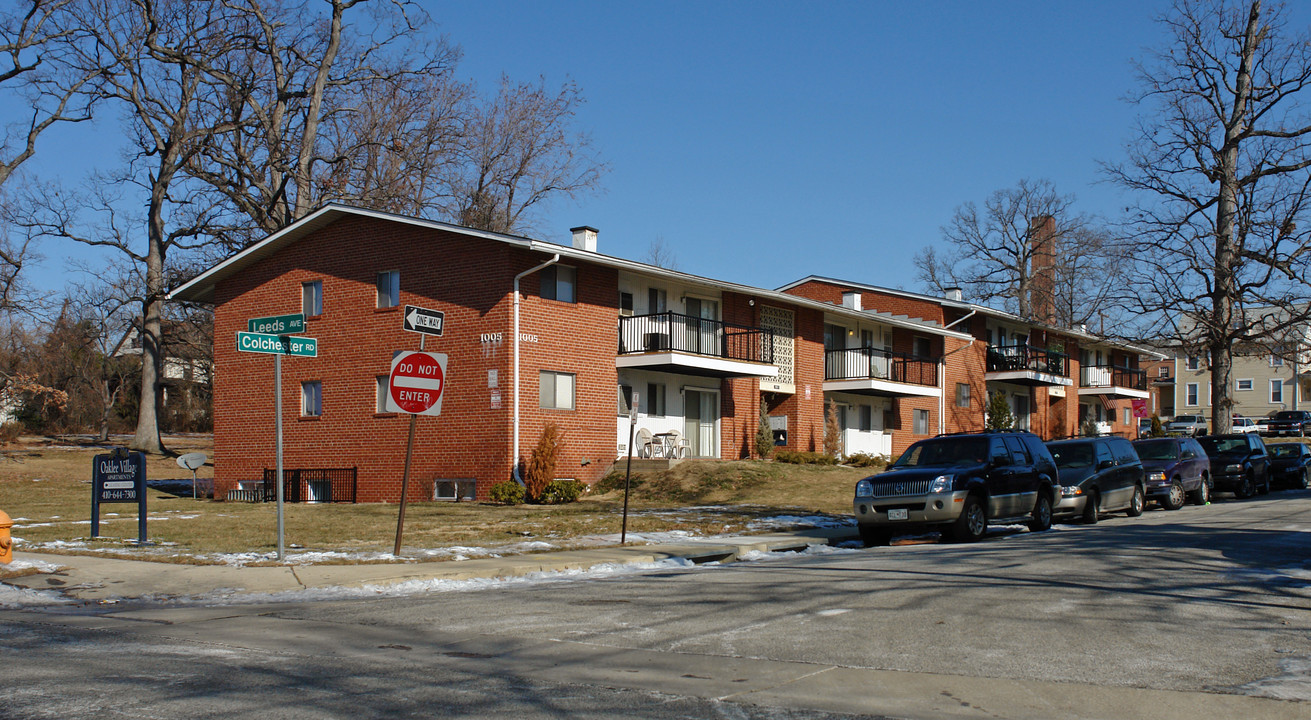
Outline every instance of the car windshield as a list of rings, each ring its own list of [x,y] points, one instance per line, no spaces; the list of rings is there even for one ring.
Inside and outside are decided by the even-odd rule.
[[[1052,446],[1048,447],[1058,467],[1064,469],[1085,468],[1093,466],[1093,446],[1088,443],[1075,443]]]
[[[958,437],[937,439],[918,443],[900,457],[893,467],[914,467],[968,465],[983,464],[987,459],[989,444],[988,437]]]
[[[1242,438],[1227,438],[1205,437],[1197,440],[1204,448],[1209,455],[1232,453],[1242,453],[1247,451],[1248,447],[1247,439]]]
[[[1201,419],[1197,416],[1182,415],[1176,417],[1172,422],[1179,423],[1194,423],[1199,421]]]
[[[1147,440],[1149,441],[1135,442],[1133,445],[1137,453],[1142,460],[1177,460],[1180,455],[1178,443],[1172,440]]]
[[[1282,458],[1298,457],[1301,453],[1301,443],[1273,443],[1268,446],[1271,457]]]

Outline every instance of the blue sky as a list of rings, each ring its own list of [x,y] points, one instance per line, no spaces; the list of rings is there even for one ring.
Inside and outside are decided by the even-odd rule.
[[[1128,201],[1102,180],[1097,162],[1119,160],[1137,110],[1122,99],[1136,87],[1130,60],[1165,41],[1154,19],[1166,2],[1106,0],[1095,2],[539,2],[483,1],[426,4],[441,32],[465,51],[457,74],[490,89],[502,73],[519,80],[576,81],[587,99],[577,118],[611,168],[596,196],[552,204],[542,212],[543,239],[568,242],[568,227],[585,224],[599,228],[601,252],[638,260],[660,238],[685,272],[770,288],[812,273],[919,290],[911,260],[916,250],[935,241],[956,207],[1027,178],[1048,178],[1084,212],[1114,216]],[[106,120],[95,138],[66,136],[44,145],[31,169],[48,178],[58,169],[65,180],[114,129]],[[64,256],[84,249],[47,246],[41,283],[60,283]],[[1308,9],[1294,12],[1305,23]]]

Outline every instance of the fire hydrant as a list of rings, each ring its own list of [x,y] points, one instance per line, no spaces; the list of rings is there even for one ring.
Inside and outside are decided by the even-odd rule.
[[[0,564],[8,564],[12,562],[13,558],[13,544],[10,530],[14,524],[11,518],[4,512],[0,510]]]

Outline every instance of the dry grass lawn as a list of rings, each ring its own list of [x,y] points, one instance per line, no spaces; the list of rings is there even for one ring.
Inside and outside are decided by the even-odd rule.
[[[268,561],[267,555],[276,550],[276,504],[198,500],[152,489],[147,493],[149,547],[137,547],[136,504],[106,504],[101,507],[100,539],[89,539],[92,456],[106,452],[86,438],[23,438],[0,451],[0,508],[14,519],[18,549],[73,553],[91,552],[172,562],[229,562],[231,554],[256,553],[250,564]],[[778,516],[832,515],[835,522],[849,517],[853,483],[873,471],[859,468],[789,465],[770,462],[738,461],[730,462],[685,462],[669,472],[634,477],[628,526],[629,534],[681,531],[694,535],[763,531],[787,525],[751,525]],[[615,544],[622,523],[622,481],[617,490],[591,494],[573,504],[548,506],[503,506],[485,503],[409,503],[404,538],[405,556],[442,560],[460,552],[459,547],[480,548],[485,552],[522,552],[544,547],[561,548]],[[386,561],[394,541],[398,507],[393,504],[285,504],[285,543],[297,553],[316,551],[350,554],[339,562]],[[171,457],[149,458],[148,479],[191,478]],[[212,452],[210,436],[171,436],[165,441],[171,452]],[[211,467],[200,469],[198,477],[211,477]]]

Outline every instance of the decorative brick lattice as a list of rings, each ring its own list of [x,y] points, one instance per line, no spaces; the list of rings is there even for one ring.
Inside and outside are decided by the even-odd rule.
[[[792,384],[794,375],[794,314],[792,310],[767,306],[762,306],[760,323],[762,328],[773,332],[773,362],[779,369],[778,382]]]

